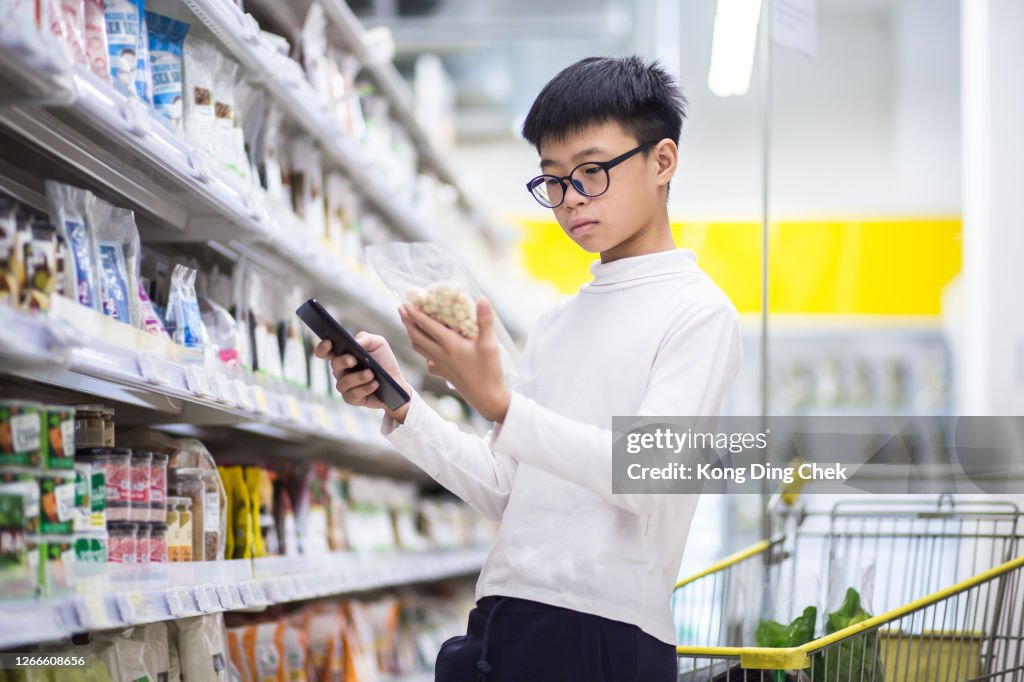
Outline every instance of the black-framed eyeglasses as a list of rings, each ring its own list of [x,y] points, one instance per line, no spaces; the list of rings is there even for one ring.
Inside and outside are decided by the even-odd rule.
[[[567,181],[572,183],[574,189],[580,194],[592,198],[604,194],[610,186],[609,170],[627,160],[641,151],[653,146],[656,142],[646,142],[608,161],[602,162],[586,162],[577,166],[566,176],[543,174],[532,179],[525,185],[531,194],[543,207],[556,208],[563,203],[567,188]]]

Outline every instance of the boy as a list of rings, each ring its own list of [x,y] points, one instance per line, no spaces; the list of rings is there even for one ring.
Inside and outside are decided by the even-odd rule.
[[[541,174],[526,185],[534,198],[551,209],[567,236],[587,252],[601,254],[591,268],[594,279],[540,318],[523,351],[534,382],[526,395],[504,386],[489,302],[478,303],[479,338],[469,341],[407,304],[399,311],[415,350],[426,357],[430,371],[449,380],[478,412],[496,425],[486,438],[465,434],[430,410],[406,383],[413,400],[398,411],[385,413],[382,429],[399,451],[450,490],[502,525],[477,583],[477,606],[470,615],[467,635],[444,642],[435,665],[437,682],[527,682],[604,681],[672,682],[676,678],[675,636],[669,601],[698,496],[611,494],[612,415],[716,416],[742,361],[738,317],[727,296],[697,267],[693,251],[675,249],[667,213],[667,188],[675,171],[685,102],[675,82],[659,65],[632,58],[588,58],[565,69],[543,88],[524,123],[523,136],[539,150]],[[352,372],[353,357],[345,355],[330,360],[340,390],[348,403],[381,409],[369,371]],[[392,374],[404,382],[394,356],[383,337],[362,333],[356,339]],[[319,357],[329,357],[330,343],[317,347]]]

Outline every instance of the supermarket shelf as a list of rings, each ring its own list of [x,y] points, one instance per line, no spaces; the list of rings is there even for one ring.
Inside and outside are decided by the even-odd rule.
[[[461,184],[447,161],[438,151],[416,117],[412,93],[391,62],[373,53],[367,34],[360,21],[343,0],[321,0],[326,15],[335,29],[343,47],[357,58],[389,102],[391,114],[406,130],[416,149],[421,165],[432,172],[441,181],[455,188],[462,206],[473,222],[486,236],[493,236],[493,230],[481,211]],[[247,4],[256,8],[285,28],[293,40],[299,35],[305,15],[310,5],[309,1],[283,3],[276,0],[250,0]]]
[[[134,99],[126,98],[88,72],[67,63],[50,37],[6,28],[0,32],[0,65],[10,88],[4,101],[20,105],[0,107],[0,122],[22,139],[49,152],[67,166],[78,170],[95,182],[102,193],[112,194],[141,211],[140,226],[144,242],[218,242],[230,253],[247,256],[272,273],[300,285],[320,299],[344,306],[351,316],[398,341],[395,348],[408,360],[419,361],[408,347],[391,298],[366,273],[358,274],[342,267],[312,240],[295,239],[303,230],[296,217],[269,210],[262,194],[235,186]],[[49,92],[74,101],[74,106],[40,109],[40,97]]]
[[[195,14],[221,41],[254,79],[262,85],[295,123],[316,139],[330,161],[344,172],[360,192],[386,220],[400,237],[412,240],[427,240],[431,238],[431,229],[414,214],[411,207],[396,204],[393,194],[387,191],[387,184],[372,169],[372,165],[353,140],[349,139],[337,123],[314,105],[319,100],[297,62],[278,53],[261,38],[258,25],[251,15],[243,14],[236,5],[218,0],[184,0]]]
[[[0,374],[54,388],[57,401],[68,392],[97,397],[144,416],[142,421],[173,431],[176,424],[192,435],[203,435],[203,428],[224,427],[258,441],[281,440],[275,450],[293,450],[305,458],[319,456],[373,471],[410,478],[426,479],[424,473],[399,455],[379,431],[379,415],[330,400],[313,396],[307,391],[252,375],[207,371],[200,356],[56,296],[51,315],[32,315],[0,304],[0,327],[6,331],[0,342]]]
[[[459,577],[479,572],[487,552],[484,547],[373,555],[329,554],[316,558],[281,558],[147,565],[95,565],[86,583],[92,588],[72,595],[38,600],[3,601],[4,618],[0,623],[0,649],[62,639],[80,632],[116,628],[209,613],[238,610],[260,610],[270,605],[355,593]]]

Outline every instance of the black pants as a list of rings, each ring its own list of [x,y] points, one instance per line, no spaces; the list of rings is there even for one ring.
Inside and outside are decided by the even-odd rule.
[[[435,666],[435,682],[674,682],[678,678],[675,647],[659,640],[632,625],[541,603],[508,597],[487,597],[480,600],[470,613],[466,635],[452,638],[442,644]]]

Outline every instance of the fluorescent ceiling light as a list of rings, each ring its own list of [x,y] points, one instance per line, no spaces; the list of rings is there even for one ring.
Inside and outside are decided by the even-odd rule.
[[[757,31],[761,10],[762,0],[718,0],[713,32],[712,52],[707,84],[713,93],[721,97],[745,94],[749,88],[753,67],[757,36]]]

